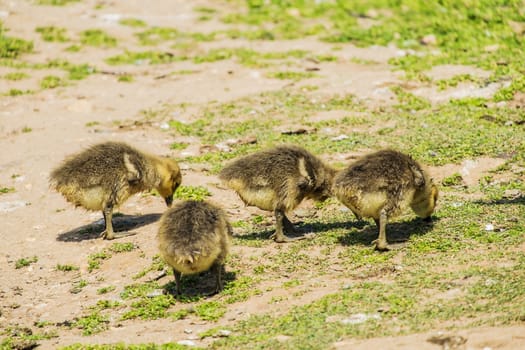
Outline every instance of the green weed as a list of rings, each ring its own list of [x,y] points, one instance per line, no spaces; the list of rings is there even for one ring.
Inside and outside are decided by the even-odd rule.
[[[144,27],[148,25],[142,20],[134,18],[124,18],[120,20],[119,19],[119,24],[126,26],[138,28],[139,27]]]
[[[44,5],[61,6],[67,5],[71,3],[79,2],[81,0],[39,0],[36,2],[40,5]]]
[[[56,268],[59,271],[69,272],[70,271],[75,271],[79,270],[79,267],[72,265],[64,264],[66,265],[58,264],[57,263]]]
[[[18,259],[15,263],[15,268],[18,269],[25,267],[37,262],[38,261],[38,257],[36,256],[32,256],[34,257],[22,258]]]
[[[6,36],[1,22],[0,23],[0,59],[6,58],[9,59],[13,59],[17,58],[20,54],[32,52],[33,48],[33,42],[17,38]]]
[[[114,243],[107,249],[111,252],[116,253],[129,252],[139,248],[133,243],[127,242],[129,243]]]
[[[298,81],[304,79],[312,78],[317,76],[317,74],[310,72],[285,71],[280,71],[282,72],[273,72],[267,73],[268,78],[272,78],[284,80],[291,80]]]
[[[106,59],[106,62],[111,65],[115,65],[134,64],[138,65],[145,64],[160,64],[173,62],[187,59],[184,57],[178,57],[170,53],[166,52],[158,52],[150,51],[138,52],[134,52],[126,51],[124,54],[113,56]]]
[[[66,29],[64,28],[60,28],[53,26],[47,26],[45,27],[38,27],[36,28],[36,32],[40,33],[44,41],[53,42],[65,42],[69,41],[69,39],[66,33]]]
[[[121,82],[125,82],[127,83],[132,82],[134,81],[134,77],[131,75],[122,75],[118,77],[118,81]]]
[[[188,186],[182,185],[177,188],[174,194],[174,198],[182,200],[194,200],[201,201],[212,195],[211,192],[206,188],[202,186]]]
[[[89,29],[91,30],[86,30],[80,33],[80,42],[84,45],[107,48],[114,47],[117,45],[117,39],[109,35],[102,30],[98,29]]]
[[[90,314],[82,317],[78,319],[73,323],[73,327],[77,328],[82,330],[82,335],[87,336],[98,333],[102,332],[108,328],[109,321],[109,317],[101,315],[99,311],[94,311]]]
[[[107,286],[109,287],[104,287],[100,288],[97,290],[97,294],[101,295],[102,294],[106,294],[115,290],[117,288],[114,286]]]
[[[9,187],[0,187],[0,194],[4,194],[12,192],[15,192],[15,188]]]
[[[4,79],[9,80],[16,81],[26,79],[30,77],[27,73],[23,72],[11,72],[13,73],[8,73],[3,76]]]
[[[56,88],[65,84],[63,80],[59,77],[51,75],[49,76],[45,76],[40,82],[40,87],[43,89],[52,89]]]

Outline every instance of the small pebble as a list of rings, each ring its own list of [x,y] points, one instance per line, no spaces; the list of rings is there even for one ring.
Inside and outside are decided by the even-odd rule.
[[[148,294],[147,293],[147,297],[151,298],[159,296],[164,295],[164,293],[162,289],[157,289],[153,291]]]
[[[180,340],[182,341],[178,341],[177,344],[181,345],[190,346],[196,346],[196,343],[194,341],[190,340]]]
[[[218,335],[221,337],[226,337],[230,336],[232,332],[229,330],[222,329],[224,330],[219,330]]]
[[[344,134],[331,138],[332,141],[339,141],[344,140],[349,138],[349,136],[347,135]]]

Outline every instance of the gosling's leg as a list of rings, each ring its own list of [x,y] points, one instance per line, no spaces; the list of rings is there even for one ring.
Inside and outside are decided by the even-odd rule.
[[[276,225],[276,229],[274,234],[272,234],[271,238],[272,238],[278,243],[292,242],[293,241],[304,239],[306,237],[299,237],[291,238],[285,235],[283,231],[284,223],[283,224],[285,215],[284,211],[277,209],[275,211]]]
[[[106,229],[101,233],[100,237],[107,240],[111,240],[116,238],[120,238],[134,235],[137,233],[133,232],[127,232],[115,234],[112,223],[113,204],[108,204],[103,208],[103,213],[105,224]]]
[[[180,296],[181,294],[182,289],[181,282],[181,272],[177,271],[178,270],[173,269],[173,273],[175,278],[176,286],[177,295]]]
[[[284,232],[289,233],[297,233],[297,230],[294,224],[289,220],[285,214],[283,214],[283,226]]]
[[[103,215],[105,223],[105,230],[101,233],[101,237],[104,239],[111,240],[115,238],[115,235],[113,230],[112,219],[113,205],[111,204],[106,204],[106,205],[103,210]]]
[[[223,282],[222,278],[223,264],[215,262],[212,268],[216,278],[216,284],[215,289],[210,295],[218,294],[223,288]]]
[[[371,243],[375,244],[375,249],[381,251],[387,251],[389,250],[387,241],[386,236],[386,231],[387,215],[385,209],[382,209],[380,213],[379,220],[375,219],[376,225],[378,226],[379,232],[378,239],[375,240]]]

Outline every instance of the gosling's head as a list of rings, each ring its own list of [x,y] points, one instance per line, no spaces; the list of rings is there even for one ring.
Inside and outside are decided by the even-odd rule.
[[[316,181],[315,186],[312,192],[307,196],[310,198],[317,201],[324,201],[329,198],[333,196],[333,186],[334,178],[337,173],[335,169],[323,164],[319,171],[319,175]]]
[[[176,161],[166,158],[162,158],[157,168],[160,175],[160,182],[157,188],[156,188],[159,193],[164,199],[168,207],[171,207],[173,200],[173,195],[176,190],[181,184],[182,180],[180,169]]]
[[[439,192],[437,187],[431,179],[426,191],[419,196],[417,196],[411,206],[414,212],[420,217],[427,221],[431,221],[431,216],[435,209],[439,195]]]

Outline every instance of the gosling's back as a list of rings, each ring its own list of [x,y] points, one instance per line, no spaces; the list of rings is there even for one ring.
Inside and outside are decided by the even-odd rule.
[[[420,165],[409,156],[395,150],[382,150],[377,152],[364,156],[337,174],[334,180],[334,192],[339,199],[359,216],[377,218],[381,209],[386,206],[391,214],[394,214],[411,203],[416,192],[425,189],[425,174]]]
[[[129,196],[131,194],[145,190],[147,186],[144,180],[152,177],[154,170],[149,166],[144,154],[132,147],[124,143],[114,142],[106,142],[91,147],[66,159],[62,164],[52,171],[50,178],[51,186],[64,195],[68,200],[76,205],[84,206],[86,209],[97,210],[102,208],[104,202],[111,193]],[[119,203],[126,198],[113,198],[114,202]]]
[[[226,166],[219,175],[220,179],[229,187],[238,192],[246,203],[267,210],[273,210],[281,206],[292,209],[305,197],[326,197],[325,192],[329,192],[332,178],[335,173],[332,169],[322,163],[319,159],[303,148],[292,145],[284,145],[261,151],[239,158]]]
[[[167,210],[161,218],[158,234],[159,250],[166,262],[176,270],[185,274],[192,274],[208,270],[215,262],[222,263],[228,252],[231,236],[231,229],[223,211],[210,203],[197,201],[184,201]]]

